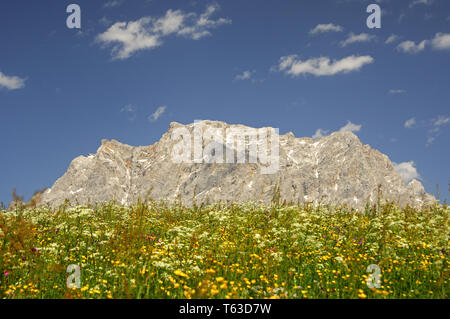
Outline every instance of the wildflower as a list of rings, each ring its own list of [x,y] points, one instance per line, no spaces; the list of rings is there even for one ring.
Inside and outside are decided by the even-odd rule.
[[[189,279],[189,276],[180,270],[175,270],[174,273],[175,275]]]
[[[219,290],[212,288],[210,292],[212,296],[213,296],[219,293]]]

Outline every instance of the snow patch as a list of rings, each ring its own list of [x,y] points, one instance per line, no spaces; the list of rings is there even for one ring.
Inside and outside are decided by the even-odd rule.
[[[298,162],[293,158],[291,156],[294,151],[292,150],[290,150],[287,156],[288,156],[288,158],[296,164],[298,165]]]
[[[80,188],[80,189],[74,192],[75,191],[71,191],[69,192],[73,195],[81,192],[82,190],[83,192],[83,188]]]

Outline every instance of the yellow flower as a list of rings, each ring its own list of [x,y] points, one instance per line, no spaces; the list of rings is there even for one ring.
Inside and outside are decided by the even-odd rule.
[[[174,273],[175,275],[189,279],[189,276],[180,270],[175,270]]]
[[[210,295],[214,295],[213,296],[219,293],[219,290],[215,289],[211,289],[210,293],[212,294]]]

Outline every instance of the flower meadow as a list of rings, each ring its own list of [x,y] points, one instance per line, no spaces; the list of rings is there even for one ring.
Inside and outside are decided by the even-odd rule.
[[[101,299],[132,298],[245,298],[369,298],[448,298],[449,208],[445,205],[433,205],[419,210],[409,207],[401,209],[391,203],[370,207],[360,212],[345,207],[315,206],[311,204],[287,205],[273,204],[267,207],[260,203],[196,205],[187,208],[179,204],[149,201],[129,207],[108,203],[90,207],[85,206],[71,207],[65,204],[55,210],[48,207],[24,208],[0,212],[0,298],[12,299],[33,298],[67,299],[90,298]],[[74,264],[80,267],[80,287],[67,288],[68,266]],[[366,271],[369,265],[379,266],[379,277]],[[368,277],[377,286],[371,289],[367,284]]]

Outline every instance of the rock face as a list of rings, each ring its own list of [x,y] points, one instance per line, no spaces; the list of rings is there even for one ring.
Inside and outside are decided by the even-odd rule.
[[[66,199],[82,204],[115,200],[122,204],[132,204],[139,198],[181,200],[184,205],[209,201],[262,201],[269,204],[278,190],[282,201],[342,204],[361,209],[367,202],[376,203],[378,196],[378,185],[381,185],[382,197],[388,200],[393,200],[402,206],[409,204],[415,206],[434,201],[434,197],[426,193],[421,183],[415,180],[406,185],[399,174],[395,172],[390,160],[387,156],[361,143],[357,136],[349,132],[337,132],[317,140],[309,138],[297,138],[291,133],[284,135],[276,135],[279,147],[279,153],[277,170],[270,174],[261,173],[265,165],[256,159],[251,160],[251,154],[247,148],[243,154],[237,144],[230,144],[218,134],[203,138],[200,144],[203,149],[201,156],[202,162],[194,161],[195,155],[189,157],[189,162],[177,163],[173,154],[179,154],[180,138],[174,138],[180,131],[194,135],[196,127],[203,133],[209,129],[226,132],[227,129],[247,130],[251,128],[214,121],[204,121],[186,125],[174,122],[158,142],[150,146],[133,147],[113,140],[103,140],[96,154],[85,157],[81,156],[74,159],[66,173],[49,189],[43,195],[42,200],[43,204],[58,205]],[[223,159],[228,152],[237,151],[234,163],[220,163],[208,161],[208,157],[221,155],[207,146],[214,144],[224,149]],[[249,147],[258,145],[258,151],[263,142],[247,138],[243,143]],[[244,163],[236,163],[239,154],[249,156]]]

